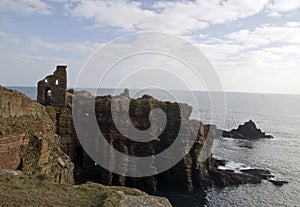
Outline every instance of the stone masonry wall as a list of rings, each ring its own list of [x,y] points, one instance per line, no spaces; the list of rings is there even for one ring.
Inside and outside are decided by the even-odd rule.
[[[65,106],[66,102],[66,98],[67,80],[66,66],[57,66],[56,70],[53,74],[48,76],[42,80],[38,82],[38,88],[37,101],[42,104],[44,105]]]

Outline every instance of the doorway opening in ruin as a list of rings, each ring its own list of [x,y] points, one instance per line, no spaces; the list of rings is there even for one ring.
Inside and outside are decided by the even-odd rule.
[[[52,101],[52,90],[49,88],[47,88],[45,92],[45,103],[46,105],[50,105]]]

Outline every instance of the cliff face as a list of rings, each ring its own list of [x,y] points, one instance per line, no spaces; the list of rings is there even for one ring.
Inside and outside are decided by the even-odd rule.
[[[24,95],[16,91],[6,89],[0,86],[0,168],[4,169],[21,170],[28,175],[35,175],[44,174],[51,178],[56,182],[61,183],[74,183],[73,172],[73,165],[68,156],[59,148],[60,140],[58,136],[55,132],[55,127],[47,112],[43,106],[31,100]]]
[[[107,142],[120,152],[126,155],[141,157],[156,155],[162,152],[166,149],[176,140],[181,126],[180,132],[182,137],[186,138],[196,135],[196,139],[188,153],[174,166],[168,170],[154,176],[133,178],[121,176],[108,171],[96,164],[85,152],[78,139],[73,125],[72,108],[72,93],[68,93],[67,100],[67,105],[63,107],[51,106],[47,106],[47,110],[50,116],[55,123],[57,132],[62,137],[61,144],[62,149],[70,156],[75,165],[75,179],[77,183],[83,183],[87,181],[91,181],[107,185],[113,185],[134,187],[152,194],[160,193],[162,195],[166,192],[174,191],[189,192],[196,191],[206,193],[201,190],[208,186],[218,186],[222,187],[250,183],[259,183],[263,180],[269,179],[271,175],[269,171],[260,169],[238,173],[228,170],[222,170],[228,161],[213,159],[210,151],[213,139],[208,139],[208,132],[215,133],[221,132],[213,125],[205,125],[200,121],[188,119],[193,109],[188,105],[180,103],[175,103],[160,101],[150,96],[146,95],[138,99],[131,99],[126,92],[116,97],[109,96],[95,97],[87,92],[72,92],[82,97],[74,100],[80,109],[78,118],[82,121],[79,126],[81,132],[89,143],[95,148],[101,148],[101,144],[97,143],[89,134],[90,117],[91,110],[95,111],[97,123]],[[159,108],[165,112],[167,120],[166,126],[160,135],[154,140],[144,143],[133,141],[124,136],[130,134],[130,131],[120,132],[115,125],[112,115],[114,113],[120,125],[125,127],[129,122],[137,129],[142,130],[146,130],[152,127],[150,123],[149,116],[150,111]],[[114,169],[122,167],[123,172],[134,171],[137,166],[128,159],[124,158],[120,159],[117,155],[109,150],[103,148],[98,155],[108,163]],[[85,105],[92,100],[95,100],[95,107],[91,109]],[[129,104],[129,113],[130,121],[123,118]],[[154,159],[146,164],[154,168],[156,160]],[[153,130],[158,131],[160,127],[153,122]],[[208,158],[204,161],[199,161],[200,156]],[[188,146],[183,139],[182,148]],[[111,103],[114,98],[114,104]],[[206,144],[206,150],[203,149]]]
[[[165,112],[167,117],[167,123],[165,129],[157,139],[143,144],[128,139],[121,134],[113,123],[111,109],[112,96],[96,97],[96,101],[95,108],[98,123],[101,130],[107,141],[116,149],[122,153],[137,156],[146,156],[158,154],[163,151],[171,145],[177,137],[180,124],[183,137],[197,136],[196,141],[188,154],[176,165],[166,172],[153,176],[138,178],[123,177],[107,171],[99,166],[84,152],[77,138],[72,120],[72,94],[69,93],[67,106],[63,107],[47,106],[47,110],[50,116],[55,123],[57,128],[57,132],[62,136],[62,148],[71,158],[75,165],[75,178],[78,184],[89,180],[101,183],[107,185],[114,185],[135,187],[150,193],[155,193],[163,189],[180,190],[186,192],[190,192],[199,187],[203,184],[209,182],[209,171],[214,162],[210,154],[205,162],[198,162],[198,158],[206,138],[210,126],[205,125],[199,121],[189,119],[192,108],[186,104],[173,103],[160,101],[150,96],[146,95],[138,99],[132,99],[125,94],[115,97],[117,105],[114,105],[117,114],[121,114],[125,110],[124,101],[130,103],[130,108],[129,113],[131,121],[136,128],[142,130],[150,128],[149,114],[152,109],[159,108]],[[126,160],[121,160],[115,159],[114,154],[103,152],[102,156],[112,165],[124,167],[124,171],[129,170],[128,167],[134,165]],[[85,101],[91,98],[95,98],[86,92],[80,92]],[[84,102],[76,104],[82,104],[82,120],[86,117]],[[129,123],[122,123],[123,117],[118,117],[121,125]],[[180,109],[184,112],[180,116]],[[206,143],[210,145],[213,143]]]

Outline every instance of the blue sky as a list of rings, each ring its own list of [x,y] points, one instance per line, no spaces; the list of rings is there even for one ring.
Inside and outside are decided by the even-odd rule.
[[[230,91],[237,91],[271,93],[300,93],[300,0],[213,0],[191,1],[128,1],[114,0],[110,1],[68,0],[0,0],[0,53],[1,69],[0,84],[8,86],[34,86],[36,82],[54,70],[57,64],[68,64],[69,86],[73,85],[82,66],[90,55],[98,48],[118,37],[136,32],[151,31],[157,31],[180,36],[193,43],[204,53],[214,66],[218,73],[225,90]]]

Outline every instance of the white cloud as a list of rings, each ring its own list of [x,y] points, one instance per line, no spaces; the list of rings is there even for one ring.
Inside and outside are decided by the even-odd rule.
[[[60,43],[51,41],[35,36],[17,36],[4,32],[0,32],[0,60],[6,71],[11,71],[9,72],[1,73],[0,79],[0,83],[4,85],[32,85],[46,74],[51,73],[57,64],[66,64],[73,71],[69,73],[69,84],[73,85],[77,75],[81,67],[94,50],[98,48],[102,44],[88,41],[78,42],[64,42]],[[16,81],[12,81],[12,73]]]
[[[266,45],[272,43],[281,43],[296,44],[300,44],[300,22],[289,22],[282,26],[266,25],[255,28],[253,31],[247,30],[242,30],[226,35],[225,37],[229,40],[236,42],[236,43],[252,45],[256,47],[262,45]]]
[[[300,27],[300,22],[288,22],[287,21],[286,26],[291,27]]]
[[[273,0],[269,5],[269,9],[273,12],[287,12],[296,10],[300,8],[300,0]]]
[[[96,24],[104,25],[108,25],[108,26],[121,28],[125,30],[133,30],[139,24],[154,15],[154,12],[149,10],[144,10],[139,8],[140,4],[136,2],[114,1],[81,1],[76,4],[76,6],[70,10],[72,17],[77,17],[89,19],[94,19]],[[66,7],[72,6],[71,4]]]
[[[197,44],[197,47],[213,62],[220,62],[227,61],[238,58],[238,56],[240,56],[244,48],[241,46],[237,44],[229,44],[225,42],[221,42],[207,43],[204,42],[204,43]]]
[[[57,56],[65,54],[66,55],[72,55],[77,57],[86,58],[94,51],[98,48],[104,44],[89,41],[75,42],[62,42],[60,43],[51,41],[35,36],[25,36],[23,37],[17,36],[0,31],[0,43],[2,38],[2,44],[0,47],[3,51],[13,51],[18,52],[16,51],[22,52],[26,51],[30,53],[39,53],[39,54],[43,53],[60,52]]]
[[[11,11],[19,14],[20,13],[31,14],[35,13],[43,15],[47,15],[51,14],[51,6],[48,4],[40,0],[1,0],[0,3],[0,10],[5,11]]]
[[[300,53],[300,21],[286,22],[287,19],[296,19],[297,15],[293,11],[300,8],[298,0],[271,1],[267,0],[241,0],[157,1],[144,3],[136,1],[115,0],[109,1],[101,0],[0,0],[0,11],[10,11],[29,14],[50,14],[55,11],[54,8],[65,9],[68,15],[77,19],[85,19],[90,21],[79,22],[68,18],[68,22],[82,28],[109,27],[115,37],[119,33],[117,30],[126,31],[139,31],[152,30],[182,35],[191,41],[200,40],[196,44],[210,60],[219,73],[226,90],[261,91],[278,92],[283,91],[300,93],[299,77]],[[23,68],[30,68],[31,83],[44,74],[51,73],[56,64],[67,64],[73,69],[70,73],[70,85],[76,78],[76,71],[79,71],[81,65],[90,54],[102,44],[82,39],[89,36],[79,35],[75,37],[82,41],[74,42],[58,42],[59,38],[50,32],[47,37],[27,36],[6,33],[3,26],[3,30],[0,34],[0,58],[2,63],[7,70],[19,75],[22,80],[16,83],[23,85],[30,84],[30,78],[23,80],[27,73]],[[11,73],[7,72],[0,77],[2,84],[9,84]],[[280,17],[277,23],[272,19],[273,24],[265,24],[271,19],[265,16]],[[223,26],[213,27],[199,32],[199,30],[216,24],[223,24]],[[260,14],[252,18],[239,21],[235,24],[237,20],[251,16],[256,14]],[[221,37],[227,31],[237,28],[243,28],[230,33]],[[13,24],[19,24],[18,19],[13,19]],[[44,66],[48,71],[39,71]],[[287,18],[287,14],[291,14],[293,18]],[[261,25],[253,29],[253,24]],[[86,25],[87,22],[92,22],[92,25]],[[67,17],[61,15],[62,20]],[[5,22],[2,18],[0,22]],[[92,32],[83,30],[83,32]]]
[[[282,16],[279,12],[273,11],[272,11],[267,14],[267,15],[271,17],[281,17]]]
[[[252,30],[246,29],[226,35],[224,39],[219,39],[207,38],[197,45],[205,54],[217,70],[222,81],[225,90],[234,91],[259,92],[288,93],[300,93],[300,86],[299,81],[300,73],[299,69],[300,61],[300,27],[300,22],[289,22],[281,26],[263,25]]]
[[[284,93],[288,92],[291,93],[300,93],[300,86],[299,81],[300,73],[299,69],[300,61],[300,45],[291,45],[287,46],[263,48],[264,49],[254,48],[250,50],[244,50],[241,46],[234,44],[219,44],[217,43],[213,45],[209,45],[203,44],[199,46],[212,63],[217,71],[222,81],[225,90],[230,91],[261,92]]]
[[[128,31],[152,30],[168,32],[175,34],[183,34],[198,30],[206,27],[210,24],[220,24],[237,20],[238,19],[247,17],[259,13],[268,4],[268,0],[246,0],[242,1],[236,0],[221,1],[223,0],[197,1],[158,1],[148,5],[147,9],[143,8],[143,4],[141,3],[130,1],[82,1],[76,0],[65,5],[65,7],[70,11],[71,16],[81,18],[94,20],[95,24],[99,26],[106,26],[113,27]]]
[[[38,37],[29,37],[27,40],[28,44],[27,48],[34,52],[56,51],[61,52],[65,52],[81,57],[86,57],[90,55],[96,49],[101,46],[101,44],[93,42],[88,41],[80,42],[69,42],[57,43],[48,41]]]
[[[0,80],[1,85],[12,86],[35,86],[38,80],[42,79],[46,75],[52,73],[56,66],[56,65],[61,64],[67,65],[69,70],[69,78],[68,85],[73,85],[76,79],[76,75],[79,73],[82,61],[71,58],[52,57],[46,56],[32,55],[28,55],[12,53],[12,54],[0,51],[0,61],[2,65]]]

